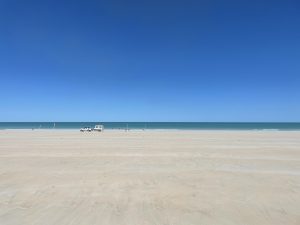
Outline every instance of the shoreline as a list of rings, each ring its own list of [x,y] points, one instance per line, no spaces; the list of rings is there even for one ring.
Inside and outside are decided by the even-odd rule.
[[[300,130],[300,122],[233,122],[0,122],[0,129],[53,129],[74,130],[79,129],[83,127],[90,127],[92,128],[99,124],[103,125],[105,130],[127,130],[125,129],[134,130],[285,130]]]
[[[173,128],[169,129],[160,129],[156,128],[144,129],[135,128],[129,129],[128,130],[124,129],[105,128],[103,132],[120,131],[125,132],[136,131],[145,132],[149,131],[166,132],[178,132],[182,131],[201,132],[212,132],[216,131],[217,132],[219,131],[224,132],[228,131],[229,132],[248,132],[246,131],[253,132],[257,131],[260,132],[265,132],[263,131],[270,132],[296,132],[300,132],[300,129],[177,129]],[[50,128],[37,128],[33,129],[27,128],[0,128],[0,131],[52,131],[80,131],[80,128],[54,128],[56,129]],[[102,133],[95,131],[91,131],[91,133]],[[83,132],[86,133],[90,133],[88,132]]]

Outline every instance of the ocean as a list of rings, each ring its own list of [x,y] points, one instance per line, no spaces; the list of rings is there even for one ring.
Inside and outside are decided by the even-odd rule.
[[[281,122],[283,123],[250,122],[54,122],[0,122],[0,129],[79,129],[82,127],[93,127],[97,124],[101,124],[104,125],[105,129],[169,129],[192,130],[300,130],[300,122],[291,123]]]

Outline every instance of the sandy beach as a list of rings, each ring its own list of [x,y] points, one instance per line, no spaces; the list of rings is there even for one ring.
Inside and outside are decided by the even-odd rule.
[[[0,225],[92,225],[96,224],[107,225],[222,225],[300,225],[300,131],[149,131],[133,131],[126,132],[122,130],[86,133],[73,130],[0,130]]]

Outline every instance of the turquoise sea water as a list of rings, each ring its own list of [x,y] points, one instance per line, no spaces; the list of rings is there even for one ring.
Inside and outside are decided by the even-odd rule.
[[[88,126],[93,127],[97,124],[103,124],[106,129],[126,129],[128,126],[128,129],[172,129],[195,130],[266,130],[264,129],[273,130],[300,130],[300,123],[256,123],[242,122],[238,123],[226,122],[55,122],[55,128],[54,126],[54,122],[0,122],[0,129],[65,129],[77,129]]]

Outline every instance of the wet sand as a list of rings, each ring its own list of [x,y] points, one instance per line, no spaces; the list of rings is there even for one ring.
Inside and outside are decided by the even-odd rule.
[[[122,225],[200,225],[242,225],[300,225],[300,131],[128,131],[111,131],[87,133],[81,133],[77,131],[39,130],[0,130],[0,225],[91,225],[97,224]]]

